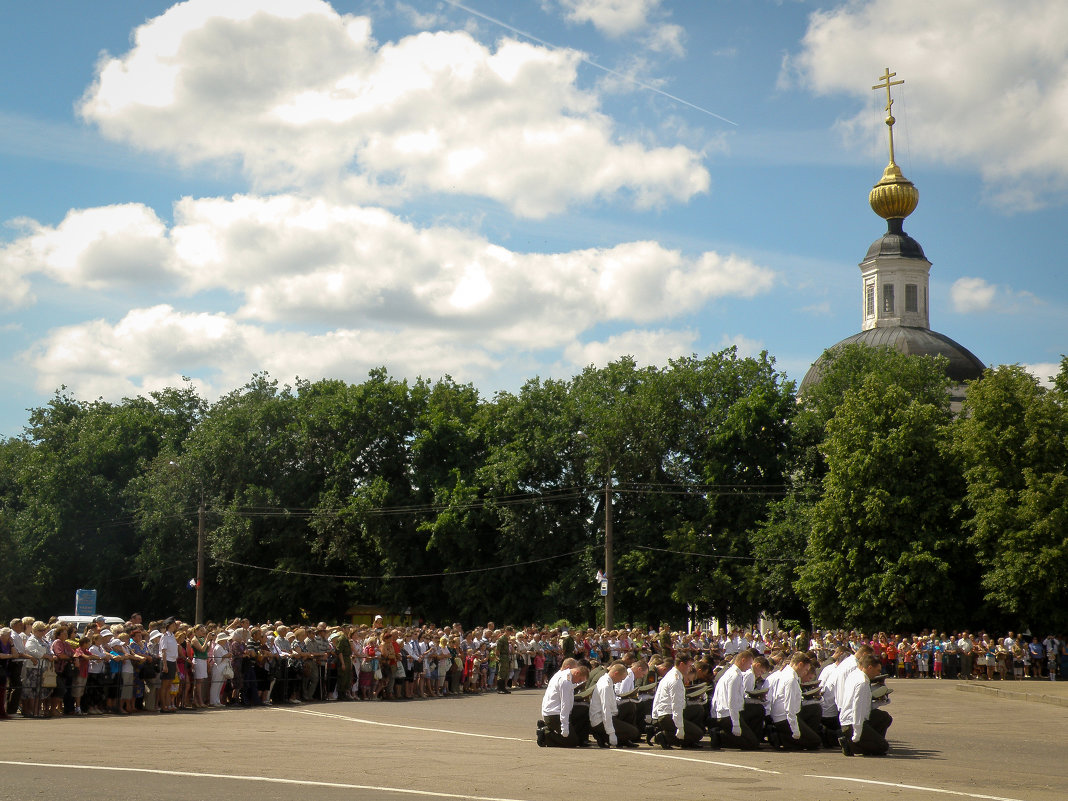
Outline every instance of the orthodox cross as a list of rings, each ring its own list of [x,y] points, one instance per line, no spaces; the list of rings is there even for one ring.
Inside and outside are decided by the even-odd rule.
[[[892,114],[892,108],[893,100],[891,96],[891,86],[904,84],[903,80],[894,81],[890,80],[896,76],[896,72],[890,72],[889,68],[885,68],[885,72],[880,78],[880,83],[871,88],[875,90],[886,88],[887,104],[885,108],[887,115],[885,122],[887,124],[889,132],[889,158],[891,164],[895,163],[894,155],[893,126],[896,121]]]

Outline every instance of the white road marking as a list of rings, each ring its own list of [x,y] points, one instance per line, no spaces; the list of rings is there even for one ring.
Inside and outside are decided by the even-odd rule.
[[[307,709],[289,709],[278,707],[271,707],[272,710],[295,713],[347,721],[356,723],[428,732],[521,742],[530,742],[529,738],[522,738],[499,736],[453,730],[448,730],[374,721]],[[643,751],[622,749],[611,749],[616,753],[629,753],[661,758],[672,759],[771,774],[780,774],[780,771],[770,770],[732,763],[728,763],[682,756],[676,756],[647,750]]]
[[[922,786],[857,778],[810,774],[804,774],[808,778],[817,778],[838,781],[843,781],[870,784],[905,789],[924,791],[934,793],[947,794],[991,801],[1021,801],[1021,799],[1016,799],[983,794],[979,794]]]
[[[0,765],[22,766],[37,768],[48,768],[71,769],[82,771],[90,770],[110,772],[122,772],[182,777],[219,779],[352,790],[366,790],[397,793],[467,801],[522,801],[522,800],[410,789],[404,788],[268,777],[194,772],[111,766],[27,762],[23,761],[0,761]]]
[[[750,766],[682,756],[678,756],[655,751],[645,750],[633,750],[627,750],[617,751],[617,753],[627,753],[644,756],[667,759],[672,759],[693,762],[703,764],[720,766],[769,774],[781,775],[780,771],[758,768]]]
[[[528,738],[507,737],[453,730],[449,730],[382,722],[356,718],[348,716],[315,711],[308,709],[288,709],[276,707],[269,707],[274,711],[302,714],[319,717],[335,719],[362,724],[412,730],[491,739],[521,742],[530,742]]]

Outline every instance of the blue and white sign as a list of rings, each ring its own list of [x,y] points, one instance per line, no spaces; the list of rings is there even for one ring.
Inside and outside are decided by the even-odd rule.
[[[608,592],[608,579],[602,579],[600,586],[600,596],[607,596]]]
[[[75,615],[90,616],[96,615],[97,601],[97,591],[94,589],[78,589],[76,592]]]

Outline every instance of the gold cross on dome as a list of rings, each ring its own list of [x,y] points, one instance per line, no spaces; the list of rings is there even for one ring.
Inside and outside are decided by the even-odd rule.
[[[891,79],[896,77],[896,72],[890,72],[887,66],[884,73],[880,78],[880,82],[871,88],[875,90],[886,88],[887,102],[885,109],[887,113],[885,121],[888,127],[889,133],[889,157],[891,165],[895,163],[894,154],[893,131],[893,126],[896,121],[892,114],[892,108],[893,100],[891,96],[891,86],[904,84],[904,80],[892,81]]]

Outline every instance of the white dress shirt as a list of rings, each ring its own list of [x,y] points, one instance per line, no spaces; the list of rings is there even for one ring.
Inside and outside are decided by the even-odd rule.
[[[714,719],[730,718],[733,730],[737,731],[739,727],[739,716],[744,704],[745,697],[744,692],[745,678],[743,673],[737,666],[732,664],[722,675],[716,685],[711,704],[711,714]]]
[[[853,725],[852,741],[856,742],[860,740],[863,724],[870,716],[872,701],[870,679],[863,671],[858,669],[853,671],[846,679],[843,684],[843,697],[844,705],[839,712],[839,719],[842,726]]]
[[[609,675],[606,673],[598,679],[593,693],[590,698],[590,723],[592,727],[602,723],[611,743],[614,747],[617,743],[613,720],[618,711],[614,684]]]
[[[788,665],[776,673],[777,677],[774,685],[769,693],[771,704],[771,716],[774,723],[786,720],[795,739],[801,735],[797,719],[797,714],[801,706],[801,693],[799,677],[793,667]]]
[[[561,734],[565,737],[569,736],[570,714],[573,706],[575,685],[571,681],[571,671],[563,668],[553,675],[549,681],[543,697],[542,708],[542,716],[559,715],[561,722]]]
[[[838,709],[835,696],[837,673],[840,664],[832,662],[823,668],[819,675],[819,684],[821,691],[821,717],[831,718],[837,713]]]
[[[668,715],[672,718],[678,731],[684,731],[684,712],[686,704],[685,688],[681,672],[673,666],[663,677],[658,684],[654,696],[651,714],[654,720]]]
[[[856,656],[852,654],[841,661],[838,666],[834,676],[834,696],[835,704],[839,711],[843,709],[844,701],[844,685],[846,680],[851,673],[857,670],[857,663]]]
[[[614,685],[616,695],[620,697],[632,691],[635,685],[634,675],[629,668],[625,674],[623,679],[618,683]]]

